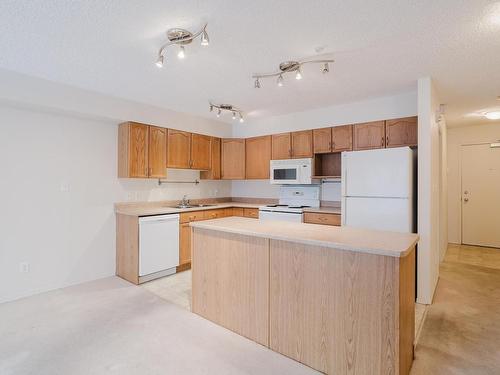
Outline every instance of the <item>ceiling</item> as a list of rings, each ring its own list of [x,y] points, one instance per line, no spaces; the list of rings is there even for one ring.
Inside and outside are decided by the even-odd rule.
[[[6,69],[152,105],[212,118],[207,102],[229,103],[242,108],[250,119],[300,111],[415,90],[418,77],[431,76],[446,108],[447,123],[453,126],[488,121],[474,113],[500,106],[496,98],[500,93],[500,2],[480,0],[424,0],[416,1],[386,0],[245,1],[237,0],[148,0],[96,0],[90,1],[28,0],[1,0],[0,5],[0,68]],[[261,80],[262,89],[254,89],[251,74],[274,71],[282,60],[312,58],[317,55],[336,59],[329,75],[321,75],[320,66],[310,65],[303,68],[304,79],[297,81],[291,75],[286,78],[284,87],[277,87],[274,79]],[[166,28],[181,27],[195,31],[207,21],[211,45],[204,48],[197,42],[187,46],[185,60],[176,59],[176,49],[167,50],[165,67],[158,69],[155,64],[158,48],[165,40]],[[220,119],[231,121],[229,116]]]

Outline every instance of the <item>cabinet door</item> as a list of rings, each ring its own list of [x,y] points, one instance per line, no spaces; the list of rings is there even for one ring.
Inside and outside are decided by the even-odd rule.
[[[409,117],[405,118],[390,120],[386,120],[386,147],[416,146],[417,146],[418,142],[418,130],[417,126],[418,122],[418,117]]]
[[[191,228],[188,222],[184,224],[180,224],[180,228],[179,239],[180,243],[179,250],[179,264],[182,265],[191,262]]]
[[[292,157],[297,158],[309,158],[313,156],[313,147],[312,134],[312,130],[307,130],[305,131],[291,132],[292,152]]]
[[[219,138],[212,137],[211,142],[211,165],[210,170],[206,171],[200,171],[200,179],[209,179],[216,180],[221,178],[221,139]]]
[[[191,168],[201,170],[209,170],[211,165],[211,137],[206,135],[194,134],[194,132],[191,136]]]
[[[353,132],[352,125],[347,125],[343,126],[332,127],[332,152],[349,151],[353,149]]]
[[[244,217],[244,208],[238,207],[233,207],[232,210],[232,216]]]
[[[282,133],[280,134],[276,134],[272,135],[272,160],[284,159],[288,159],[292,157],[291,148],[291,133]]]
[[[362,150],[384,148],[385,146],[385,121],[375,121],[377,122],[362,123],[354,125],[354,150]]]
[[[190,168],[190,162],[191,156],[190,152],[191,140],[191,133],[172,129],[168,129],[167,160],[167,166],[170,168],[182,168],[186,169]]]
[[[149,127],[143,124],[131,123],[129,126],[129,148],[128,155],[129,177],[140,177],[144,178],[148,177],[148,137]]]
[[[256,208],[244,208],[243,211],[243,216],[249,218],[259,218],[259,210]]]
[[[332,128],[324,128],[320,129],[313,129],[313,146],[315,154],[320,153],[327,153],[331,152],[332,144]]]
[[[166,177],[167,173],[166,168],[167,164],[166,161],[167,153],[166,149],[167,145],[167,129],[165,128],[150,126],[149,129],[149,177],[153,177],[157,178]]]
[[[221,171],[222,179],[245,179],[245,139],[222,139],[222,162]]]
[[[261,136],[263,137],[246,138],[246,179],[269,179],[272,144],[271,136]]]

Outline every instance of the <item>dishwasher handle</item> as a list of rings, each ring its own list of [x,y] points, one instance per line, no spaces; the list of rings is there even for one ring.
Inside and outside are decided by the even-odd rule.
[[[139,218],[139,224],[143,223],[154,222],[164,222],[175,221],[179,222],[180,220],[180,215],[178,214],[168,214],[164,215],[146,216]]]

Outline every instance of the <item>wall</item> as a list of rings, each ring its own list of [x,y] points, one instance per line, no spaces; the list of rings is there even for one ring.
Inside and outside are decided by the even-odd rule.
[[[448,129],[448,150],[447,154],[448,180],[448,215],[449,219],[448,226],[448,233],[449,241],[453,243],[461,243],[461,174],[460,155],[461,145],[469,144],[486,143],[500,141],[500,120],[489,124],[468,126]]]
[[[117,121],[88,119],[72,115],[9,107],[0,105],[0,162],[2,173],[0,181],[0,194],[2,201],[0,248],[0,303],[36,293],[113,275],[115,271],[115,225],[113,204],[118,201],[133,200],[146,200],[181,199],[183,194],[188,193],[190,198],[213,196],[230,196],[232,184],[228,181],[202,181],[200,185],[174,184],[159,187],[155,180],[117,180]],[[191,180],[199,176],[199,171],[169,171],[169,178]],[[29,263],[29,273],[20,273],[20,265],[23,261]],[[204,130],[212,130],[208,125]]]
[[[446,227],[440,228],[440,222],[446,218],[440,217],[440,196],[441,192],[440,163],[440,147],[441,147],[439,131],[439,122],[436,116],[440,104],[438,95],[432,83],[431,78],[423,78],[418,80],[418,114],[419,118],[418,129],[419,148],[418,153],[418,232],[420,236],[417,257],[417,302],[425,304],[431,304],[439,276],[440,246],[441,231]]]
[[[383,97],[357,102],[284,115],[255,120],[249,119],[244,123],[235,125],[233,132],[233,137],[246,137],[292,131],[342,125],[363,122],[413,116],[417,115],[417,91],[391,96]],[[232,185],[233,196],[242,197],[256,196],[266,198],[278,198],[278,187],[272,186],[266,181],[255,181],[247,182],[235,181]],[[341,200],[340,183],[322,184],[322,200],[337,201]]]

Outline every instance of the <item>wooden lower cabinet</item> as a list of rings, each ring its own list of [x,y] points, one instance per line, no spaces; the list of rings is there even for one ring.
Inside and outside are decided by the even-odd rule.
[[[249,218],[259,218],[259,210],[255,208],[244,208],[243,211],[243,216]]]
[[[179,225],[179,267],[185,269],[186,265],[190,265],[191,261],[191,229],[189,223],[184,223]]]
[[[238,207],[233,207],[232,210],[232,216],[243,217],[244,217],[244,208]]]
[[[322,213],[306,212],[304,214],[304,223],[320,224],[324,225],[341,226],[341,214]]]

